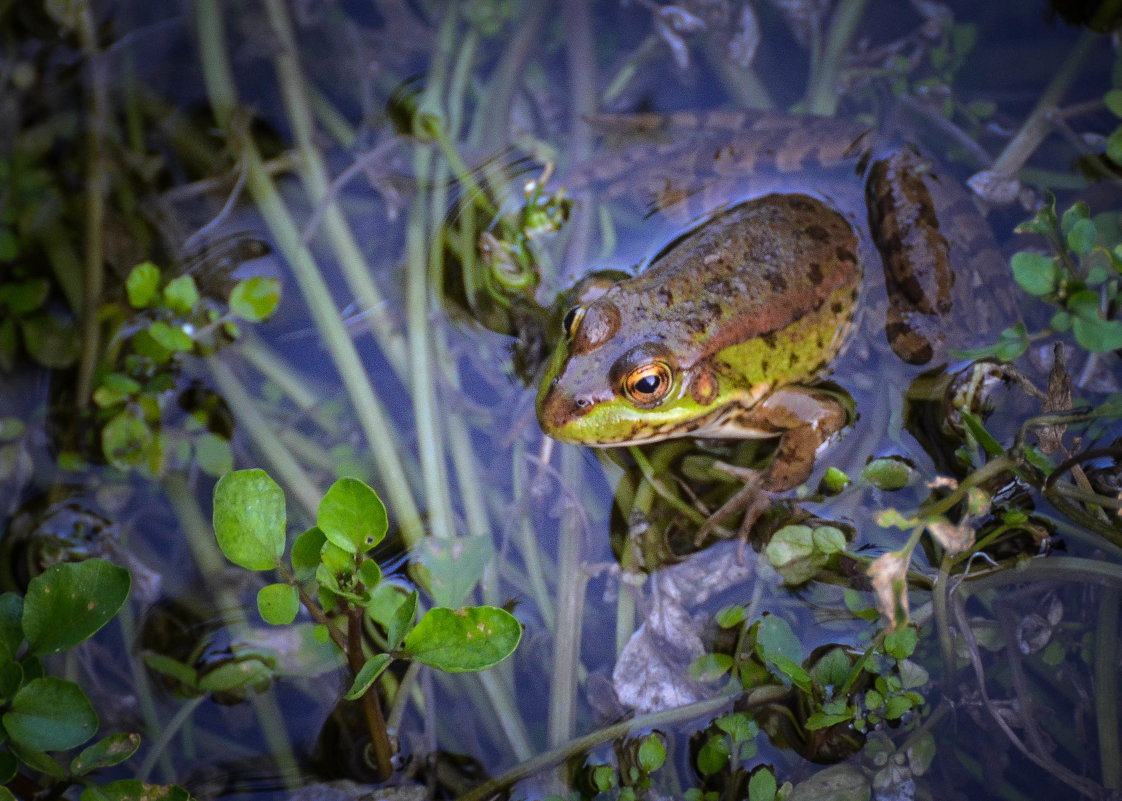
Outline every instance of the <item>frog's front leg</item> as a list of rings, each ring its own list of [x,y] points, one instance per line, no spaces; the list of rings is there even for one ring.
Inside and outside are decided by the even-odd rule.
[[[845,425],[847,417],[846,411],[839,401],[811,388],[789,386],[776,391],[753,410],[753,414],[760,424],[774,430],[781,437],[774,459],[760,477],[760,487],[770,492],[784,491],[799,485],[808,479],[813,469],[817,450],[833,435]]]

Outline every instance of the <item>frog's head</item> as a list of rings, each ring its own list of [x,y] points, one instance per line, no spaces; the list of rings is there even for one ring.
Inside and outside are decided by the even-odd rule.
[[[657,328],[625,326],[621,330],[621,314],[610,295],[571,309],[563,319],[564,338],[552,356],[537,397],[537,415],[541,428],[548,436],[562,441],[595,446],[633,445],[697,433],[708,416],[726,400],[719,397],[717,375],[706,366],[682,364]]]

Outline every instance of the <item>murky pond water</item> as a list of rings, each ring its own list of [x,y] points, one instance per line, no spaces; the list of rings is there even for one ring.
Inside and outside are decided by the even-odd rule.
[[[17,798],[95,785],[115,798],[141,795],[123,779],[183,787],[196,796],[322,794],[395,798],[988,799],[1107,797],[1120,788],[1118,607],[1122,582],[1119,440],[1122,79],[1109,35],[1119,3],[1053,11],[1038,3],[823,2],[220,2],[196,0],[173,7],[32,3],[1,10],[0,515],[6,592],[0,604],[1,775]],[[71,763],[79,749],[117,732],[142,736],[135,755],[124,737]]]

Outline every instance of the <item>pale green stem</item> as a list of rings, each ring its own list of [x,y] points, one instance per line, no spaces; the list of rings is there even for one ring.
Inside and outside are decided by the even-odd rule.
[[[491,670],[478,672],[477,677],[491,706],[494,711],[512,752],[515,758],[522,761],[532,758],[534,751],[531,738],[525,727],[516,705],[511,701],[515,696],[511,687],[504,686],[499,680],[498,674]]]
[[[559,537],[557,622],[554,642],[549,704],[549,742],[552,747],[564,742],[572,736],[575,724],[575,706],[579,661],[579,653],[587,577],[582,565],[581,546],[584,535],[578,515],[567,510],[562,516]],[[561,455],[563,484],[568,487],[578,486],[581,467],[578,450],[574,448],[562,448]]]
[[[1122,747],[1119,736],[1118,673],[1118,641],[1119,606],[1122,601],[1122,592],[1117,588],[1104,588],[1100,597],[1095,639],[1094,672],[1096,722],[1098,733],[1102,782],[1105,788],[1116,790],[1122,785]]]
[[[145,729],[149,736],[163,729],[154,699],[146,666],[142,662],[135,648],[128,648],[128,660],[142,717],[144,721]],[[126,643],[133,644],[137,643],[136,619],[132,607],[128,604],[124,604],[119,612],[116,619],[121,629],[122,640]],[[164,750],[158,756],[162,777],[165,782],[172,782],[175,778],[174,766],[169,754]]]
[[[277,478],[299,502],[308,520],[314,521],[322,491],[281,441],[273,427],[258,410],[256,401],[226,363],[219,358],[208,360],[207,365],[219,391],[235,412],[237,424],[244,427],[256,447],[269,466],[271,474]]]
[[[486,801],[512,786],[517,782],[531,777],[547,769],[562,763],[572,756],[588,751],[601,744],[641,731],[646,731],[705,716],[731,706],[732,700],[725,697],[717,697],[660,712],[639,716],[558,745],[520,764],[503,774],[458,797],[455,801]]]
[[[1051,116],[1066,93],[1091,49],[1102,37],[1086,29],[1081,35],[1072,52],[1046,88],[1033,110],[1016,135],[1009,142],[990,168],[995,173],[1008,176],[1014,175],[1030,158],[1051,129]]]
[[[279,84],[300,157],[300,176],[313,206],[325,202],[330,196],[330,179],[314,137],[313,115],[305,80],[297,58],[297,48],[284,0],[264,0],[267,16],[280,46],[274,58]],[[354,238],[346,219],[335,202],[330,201],[324,213],[322,223],[348,285],[361,309],[383,309],[383,296],[373,281],[372,272]],[[403,381],[407,378],[405,346],[389,315],[374,313],[366,317],[385,357]]]
[[[390,426],[355,347],[337,311],[333,298],[310,252],[301,240],[300,232],[265,168],[258,150],[250,139],[239,142],[247,176],[247,185],[270,231],[299,285],[321,337],[339,372],[369,446],[373,452],[390,506],[400,522],[402,536],[407,545],[415,545],[423,535],[423,526],[409,487],[402,462],[393,447],[387,444]],[[196,10],[196,20],[208,94],[217,119],[228,131],[236,104],[236,96],[226,52],[220,5],[217,0],[199,0]]]
[[[151,745],[151,750],[147,753],[136,774],[135,778],[141,782],[146,782],[157,760],[170,763],[168,748],[173,737],[178,733],[200,705],[207,700],[207,695],[201,695],[194,698],[184,701],[170,721],[160,729],[158,735]]]
[[[868,0],[842,0],[834,12],[830,25],[822,58],[808,88],[806,105],[809,113],[824,116],[833,116],[836,112],[840,96],[838,82],[841,65],[847,49],[860,24]]]
[[[89,3],[84,3],[78,16],[78,36],[88,64],[90,84],[87,97],[86,126],[85,227],[83,245],[85,254],[82,302],[81,351],[74,401],[77,408],[83,409],[90,399],[94,372],[100,356],[101,320],[99,315],[104,287],[103,259],[105,207],[108,179],[103,140],[107,132],[109,121],[108,75],[98,47],[93,11]]]

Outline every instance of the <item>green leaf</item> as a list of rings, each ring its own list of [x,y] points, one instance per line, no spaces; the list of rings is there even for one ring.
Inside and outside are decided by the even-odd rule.
[[[317,525],[329,541],[349,553],[364,553],[383,540],[388,527],[388,522],[385,507],[375,491],[360,480],[352,478],[341,478],[330,487],[319,505],[317,513]]]
[[[915,706],[914,701],[906,695],[893,695],[886,700],[884,716],[888,720],[897,720]]]
[[[56,779],[63,780],[68,776],[65,768],[52,756],[39,749],[26,748],[16,741],[10,738],[5,742],[9,750],[20,762],[38,772]]]
[[[1066,237],[1073,229],[1078,222],[1089,218],[1090,214],[1090,210],[1088,204],[1083,201],[1077,201],[1065,210],[1061,216],[1060,223],[1061,233]]]
[[[194,441],[196,458],[200,468],[208,475],[218,478],[232,470],[233,466],[233,456],[228,439],[207,431]]]
[[[367,590],[371,590],[381,582],[382,576],[381,570],[377,562],[372,559],[365,559],[359,564],[358,571],[358,579],[364,586]]]
[[[785,526],[775,533],[765,549],[765,555],[771,564],[780,574],[787,585],[798,585],[811,580],[825,564],[827,558],[822,554],[815,551],[812,532],[809,527],[801,524]]]
[[[30,356],[39,364],[47,368],[59,369],[68,367],[78,359],[78,349],[76,331],[72,322],[44,312],[19,319],[19,329],[25,346]]]
[[[147,332],[155,342],[172,353],[192,351],[194,342],[190,335],[180,327],[171,325],[163,320],[157,320],[148,325]]]
[[[24,681],[24,675],[21,663],[16,661],[9,661],[0,666],[0,701],[6,701],[15,695]]]
[[[480,606],[455,610],[441,607],[430,609],[406,636],[403,645],[403,651],[418,662],[449,672],[464,672],[484,669],[500,662],[512,653],[517,646],[522,632],[521,625],[510,613],[496,607]]]
[[[861,477],[875,487],[882,490],[891,491],[898,490],[908,485],[913,473],[912,468],[900,458],[888,457],[872,459],[862,470]]]
[[[18,257],[20,250],[19,241],[13,232],[8,227],[0,227],[0,262],[12,262]]]
[[[638,750],[638,761],[643,770],[649,773],[656,771],[665,763],[666,750],[661,738],[658,734],[653,732],[643,738]]]
[[[164,289],[163,294],[165,304],[174,312],[185,315],[190,314],[199,299],[199,294],[193,277],[189,274],[184,274],[170,281]]]
[[[2,717],[3,725],[10,737],[24,747],[40,751],[61,750],[75,747],[90,739],[97,732],[98,718],[85,694],[77,684],[53,677],[43,677],[28,682],[12,699],[11,707]]]
[[[238,282],[231,293],[229,301],[230,311],[241,319],[250,322],[259,322],[270,316],[279,304],[280,296],[279,282],[274,278],[255,276]]]
[[[884,651],[899,661],[910,657],[918,644],[918,633],[913,627],[908,626],[889,632],[884,638]]]
[[[491,536],[473,535],[449,540],[435,537],[424,537],[415,552],[430,575],[430,590],[437,605],[455,607],[462,605],[472,592],[494,552],[494,545]]]
[[[131,396],[140,392],[141,388],[140,384],[129,376],[119,373],[109,373],[102,379],[100,384],[93,394],[93,399],[100,407],[105,408],[125,401]]]
[[[1107,321],[1097,317],[1090,318],[1082,316],[1075,316],[1072,321],[1072,331],[1078,344],[1089,352],[1100,353],[1116,350],[1122,348],[1122,321],[1114,320]]]
[[[128,596],[131,580],[128,570],[101,559],[90,559],[77,563],[60,563],[53,565],[29,583],[23,606],[22,623],[24,634],[30,645],[30,652],[35,655],[52,654],[78,644],[91,636],[116,615]]]
[[[1084,218],[1077,221],[1066,235],[1066,241],[1068,248],[1081,257],[1088,255],[1095,246],[1097,234],[1094,223],[1090,219]]]
[[[1108,109],[1117,117],[1122,118],[1122,89],[1114,88],[1106,92],[1103,98],[1104,103]]]
[[[296,580],[302,582],[307,581],[314,577],[316,569],[321,561],[321,552],[326,541],[324,534],[318,527],[312,527],[300,535],[293,543],[291,555],[291,560]]]
[[[142,657],[143,661],[149,668],[170,678],[182,685],[185,689],[195,691],[198,687],[198,674],[195,668],[185,663],[164,655],[151,652],[143,652]]]
[[[837,713],[815,712],[807,720],[805,725],[807,729],[813,731],[831,727],[832,726],[852,720],[852,715],[848,713]]]
[[[273,668],[259,659],[249,657],[225,663],[199,677],[197,686],[205,692],[215,692],[220,693],[251,688],[262,690],[267,687],[273,676]]]
[[[737,604],[720,609],[715,616],[715,622],[722,628],[729,629],[737,626],[746,619],[746,609],[743,605]]]
[[[798,688],[809,693],[812,689],[812,684],[809,673],[797,662],[780,655],[772,655],[769,661],[774,671],[782,678],[788,680]]]
[[[813,530],[813,542],[816,550],[824,554],[831,554],[841,552],[845,550],[847,543],[845,535],[841,530],[833,526],[820,526]]]
[[[264,621],[273,625],[288,625],[294,621],[300,607],[299,592],[297,587],[287,584],[275,583],[264,586],[258,591],[257,598],[258,611]]]
[[[1030,251],[1024,251],[1014,254],[1011,260],[1011,266],[1015,280],[1020,287],[1029,294],[1036,296],[1041,296],[1049,294],[1055,291],[1059,277],[1059,268],[1054,258]]]
[[[1055,197],[1050,191],[1047,195],[1047,202],[1040,208],[1032,219],[1022,222],[1016,227],[1015,232],[1022,234],[1033,234],[1048,235],[1054,232],[1058,226],[1058,221],[1055,211]]]
[[[89,785],[81,792],[80,801],[191,801],[191,795],[183,788],[173,785],[155,785],[143,783],[134,779],[123,779],[100,785]]]
[[[46,279],[37,278],[0,285],[0,309],[6,309],[13,316],[19,316],[27,314],[40,308],[46,300],[49,293],[50,284]]]
[[[124,409],[108,421],[102,430],[101,435],[102,450],[107,460],[118,469],[124,471],[147,462],[155,444],[155,439],[151,430],[146,422],[140,419],[128,409]]]
[[[772,662],[776,659],[782,657],[797,664],[802,660],[802,644],[793,632],[789,624],[783,618],[773,614],[765,614],[756,626],[755,639],[756,651],[765,662]]]
[[[132,268],[126,280],[126,291],[130,305],[138,309],[151,305],[156,296],[160,279],[160,269],[150,261],[146,261]]]
[[[777,789],[776,779],[769,768],[762,767],[752,773],[748,786],[749,801],[774,801]]]
[[[833,648],[813,665],[811,672],[816,684],[825,689],[830,688],[839,689],[847,682],[852,667],[850,658],[843,647],[838,646]]]
[[[402,641],[412,625],[415,618],[418,602],[418,592],[414,590],[402,600],[395,610],[388,623],[386,636],[388,646],[392,649],[397,648]]]
[[[711,682],[716,681],[729,672],[734,665],[734,661],[729,654],[702,654],[691,662],[689,666],[689,674],[692,679],[704,682]]]
[[[714,775],[727,768],[730,761],[730,746],[726,736],[714,735],[699,750],[697,758],[697,769],[704,776]]]
[[[355,700],[361,697],[392,661],[391,655],[384,653],[379,653],[367,660],[356,676],[351,687],[344,696],[348,700]]]
[[[139,747],[141,740],[140,735],[133,733],[118,733],[109,736],[86,748],[76,757],[72,760],[70,770],[75,775],[83,775],[97,769],[111,767],[123,762],[133,755]]]
[[[213,521],[219,547],[230,561],[249,570],[273,569],[284,552],[286,515],[283,490],[261,469],[229,472],[219,480],[214,490]]]
[[[1122,125],[1110,133],[1105,144],[1105,151],[1107,156],[1117,164],[1122,164]]]
[[[824,492],[831,495],[839,494],[850,482],[848,475],[838,468],[831,466],[827,470],[821,482],[821,487]]]

